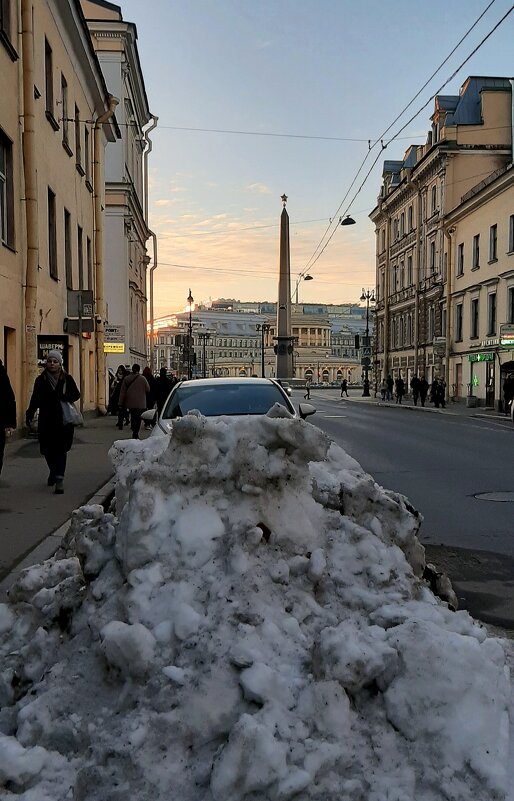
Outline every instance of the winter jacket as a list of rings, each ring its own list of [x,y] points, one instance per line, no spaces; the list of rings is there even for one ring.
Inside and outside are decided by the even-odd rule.
[[[125,377],[122,383],[119,400],[120,406],[129,409],[140,409],[145,410],[147,407],[147,395],[150,391],[149,385],[145,377],[138,373],[133,373]]]
[[[0,429],[11,428],[16,428],[16,403],[15,398],[6,369],[0,361]]]
[[[27,425],[31,422],[35,413],[39,408],[38,425],[38,437],[40,444],[40,450],[43,455],[66,452],[70,450],[73,440],[74,426],[69,424],[64,424],[62,411],[61,400],[74,402],[80,398],[80,393],[72,376],[61,371],[55,390],[47,377],[47,371],[45,370],[36,378],[26,417]]]

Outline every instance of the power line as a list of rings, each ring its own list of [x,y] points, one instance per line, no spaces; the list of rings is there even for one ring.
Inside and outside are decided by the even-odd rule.
[[[359,188],[352,198],[343,216],[349,213],[352,204],[364,186],[381,155],[382,151],[390,144],[395,141],[410,123],[416,118],[455,76],[506,19],[514,9],[512,5],[507,12],[479,43],[450,76],[414,115],[384,144],[382,137],[370,147],[354,178],[350,187],[339,206],[333,218],[337,216],[363,167],[371,151],[380,141],[381,149],[367,173]],[[338,222],[324,245],[319,251],[330,227],[328,227],[313,254],[301,273],[306,274],[319,259],[333,237],[338,227]],[[484,11],[461,39],[457,47],[462,43],[493,3],[490,3]],[[416,95],[397,117],[395,121],[404,114],[406,110],[419,95],[419,91]],[[449,58],[448,56],[433,74],[429,80],[439,71]],[[384,135],[392,126],[394,122],[385,130]],[[455,52],[455,47],[451,53]]]

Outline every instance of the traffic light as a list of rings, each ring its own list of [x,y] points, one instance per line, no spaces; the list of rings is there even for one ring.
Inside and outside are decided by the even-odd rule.
[[[359,350],[360,346],[360,338],[359,334],[355,334],[355,349],[358,350]]]

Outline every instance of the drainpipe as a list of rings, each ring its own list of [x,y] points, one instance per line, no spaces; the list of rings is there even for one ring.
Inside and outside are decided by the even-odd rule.
[[[445,349],[446,389],[446,403],[449,403],[450,393],[450,370],[451,338],[452,322],[451,318],[452,314],[451,298],[452,292],[453,264],[452,265],[453,245],[453,236],[456,230],[455,225],[444,229],[444,233],[448,240],[447,280],[446,287],[446,330],[445,334],[446,338]]]
[[[150,304],[150,368],[154,373],[155,369],[155,354],[154,331],[154,278],[153,274],[157,266],[157,238],[155,233],[149,229],[149,233],[152,238],[153,244],[153,264],[150,270],[149,284]],[[144,133],[147,144],[144,154],[144,177],[145,207],[145,221],[148,226],[148,154],[152,151],[153,143],[148,137],[149,133],[154,130],[157,125],[158,117],[152,114],[152,124]]]
[[[35,137],[34,60],[34,41],[32,25],[32,3],[28,0],[21,0],[23,79],[23,133],[22,137],[23,151],[25,207],[26,229],[26,258],[24,308],[25,323],[22,335],[24,346],[22,350],[23,369],[22,374],[22,396],[25,409],[28,405],[29,397],[37,372],[37,361],[36,316],[39,253],[38,234],[37,182]]]
[[[102,204],[104,185],[102,150],[102,125],[112,118],[119,100],[113,96],[109,94],[109,109],[96,119],[94,126],[94,147],[93,170],[94,202],[95,244],[94,250],[95,256],[96,344],[96,359],[97,409],[100,414],[106,414],[106,360],[104,351],[105,329],[104,266],[104,221]]]
[[[511,160],[514,164],[514,79],[510,79],[511,93]]]

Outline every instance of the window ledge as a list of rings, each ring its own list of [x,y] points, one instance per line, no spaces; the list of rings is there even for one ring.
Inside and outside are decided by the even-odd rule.
[[[475,271],[480,269],[480,265],[476,265],[471,268],[471,271]]]
[[[77,171],[82,177],[85,175],[85,171],[81,164],[77,162],[75,166]]]
[[[62,144],[63,148],[70,157],[73,156],[73,152],[67,141],[66,143],[63,139]]]
[[[477,335],[473,335],[468,338],[473,341],[475,340],[479,340],[479,336]]]
[[[59,124],[55,118],[52,112],[46,109],[45,114],[45,115],[51,126],[54,130],[55,131],[59,130]]]
[[[2,246],[9,250],[13,253],[15,253],[17,252],[14,245],[13,244],[8,242],[8,241],[1,240],[1,242]]]
[[[496,258],[492,259],[491,258],[488,262],[488,264],[493,264],[498,262],[498,259]]]
[[[86,179],[86,180],[85,184],[90,193],[93,193],[93,187],[89,179]]]
[[[0,29],[0,43],[3,45],[12,61],[15,62],[19,57],[17,52],[4,30]]]
[[[464,277],[464,271],[461,272],[456,274],[456,278],[459,278]]]

